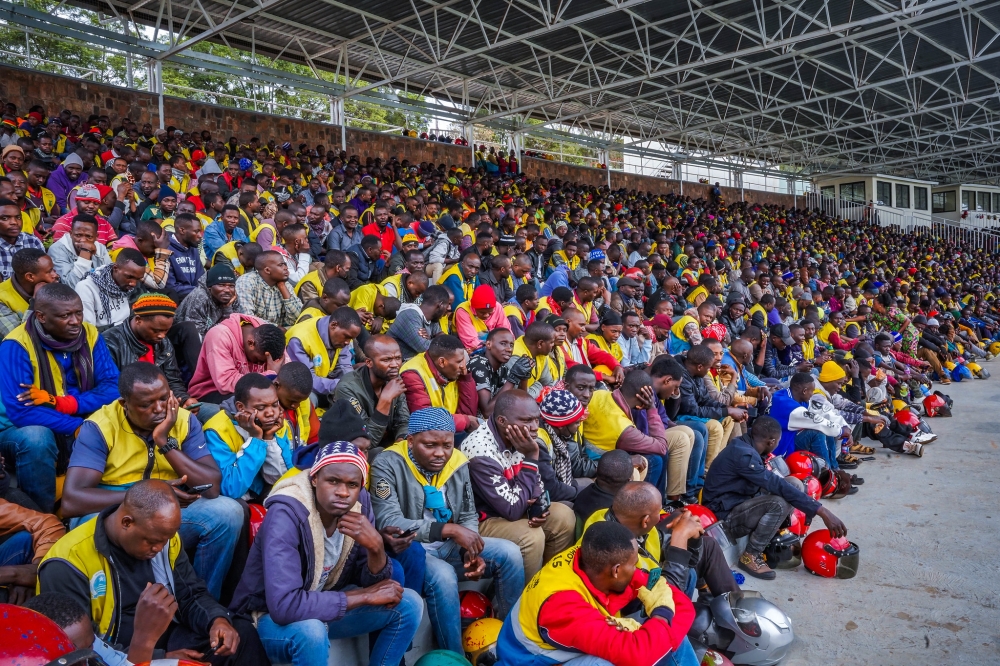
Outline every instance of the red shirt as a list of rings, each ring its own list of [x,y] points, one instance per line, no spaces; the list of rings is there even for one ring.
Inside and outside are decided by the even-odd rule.
[[[396,237],[396,233],[391,224],[387,224],[384,230],[380,230],[377,223],[373,222],[362,228],[362,234],[375,236],[380,238],[382,249],[385,252],[392,253]]]

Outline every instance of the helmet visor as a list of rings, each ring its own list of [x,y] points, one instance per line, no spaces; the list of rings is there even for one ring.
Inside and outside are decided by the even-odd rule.
[[[836,577],[840,579],[849,579],[855,576],[859,568],[860,550],[856,544],[851,543],[851,547],[845,551],[841,552],[837,560]]]

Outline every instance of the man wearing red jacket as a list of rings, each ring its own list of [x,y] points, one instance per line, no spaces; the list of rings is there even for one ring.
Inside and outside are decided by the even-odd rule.
[[[638,568],[638,544],[629,529],[616,522],[599,522],[586,531],[581,543],[557,555],[534,577],[505,621],[498,640],[497,649],[503,666],[610,666],[697,666],[699,662],[686,636],[694,618],[694,608],[685,594],[661,577],[652,582],[648,573]],[[640,602],[647,618],[643,623],[620,614],[634,599]]]

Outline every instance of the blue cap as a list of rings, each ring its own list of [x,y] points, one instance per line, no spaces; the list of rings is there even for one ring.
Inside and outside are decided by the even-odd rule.
[[[445,409],[431,407],[418,410],[410,414],[408,426],[408,435],[412,435],[431,430],[436,431],[455,432],[454,420],[450,412]]]

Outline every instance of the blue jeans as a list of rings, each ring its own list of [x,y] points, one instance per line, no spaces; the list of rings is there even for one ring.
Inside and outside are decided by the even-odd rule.
[[[391,609],[380,606],[361,606],[348,611],[341,619],[327,623],[315,619],[295,622],[285,625],[277,625],[268,614],[261,617],[257,625],[258,634],[269,658],[275,663],[290,663],[294,666],[327,666],[331,640],[361,636],[377,630],[381,630],[372,647],[369,664],[373,666],[398,666],[420,624],[423,608],[423,599],[414,590],[404,589],[400,603]]]
[[[690,428],[693,432],[695,437],[689,460],[686,487],[688,494],[694,494],[704,486],[705,474],[705,466],[707,458],[707,445],[708,431],[704,421],[689,417],[682,416],[677,419],[678,423]]]
[[[459,605],[458,578],[464,570],[459,546],[452,540],[448,540],[436,551],[426,551],[425,593],[432,627],[439,648],[450,650],[459,654],[463,653],[462,629]],[[503,620],[517,601],[524,587],[524,565],[518,545],[505,539],[483,537],[484,549],[481,555],[486,563],[485,577],[492,578],[496,587],[496,608],[498,619]]]
[[[16,532],[0,544],[0,567],[25,565],[32,562],[34,552],[32,544],[32,538],[31,534],[25,531]]]
[[[665,659],[657,663],[666,666],[700,666],[700,663],[688,639],[686,637],[679,647]],[[564,662],[563,666],[612,666],[612,662],[593,656],[581,656]]]
[[[667,466],[666,456],[647,453],[640,454],[647,460],[647,469],[645,481],[651,483],[659,490],[661,495],[664,495],[667,484],[666,474]]]
[[[243,508],[237,501],[227,497],[221,496],[211,499],[201,498],[181,510],[182,520],[179,532],[185,549],[197,543],[192,565],[199,577],[205,581],[208,591],[214,598],[218,599],[232,560],[234,550],[242,529],[244,517]],[[73,529],[98,515],[94,513],[85,516],[71,519],[69,528]],[[126,488],[106,488],[104,489],[125,491]]]
[[[796,434],[794,443],[796,450],[802,450],[811,452],[823,458],[833,470],[840,469],[837,460],[840,450],[838,439],[833,437],[827,436],[821,432],[814,430],[801,430]]]
[[[422,544],[414,541],[404,550],[397,554],[392,554],[391,558],[393,562],[393,578],[403,586],[422,594],[424,585],[426,565],[425,560],[425,552]],[[401,579],[397,577],[397,571],[400,571]]]
[[[50,429],[40,426],[27,426],[22,428],[11,427],[0,433],[0,453],[8,464],[13,464],[17,478],[19,487],[38,505],[42,512],[51,513],[54,509],[56,485],[57,446],[55,436]]]

